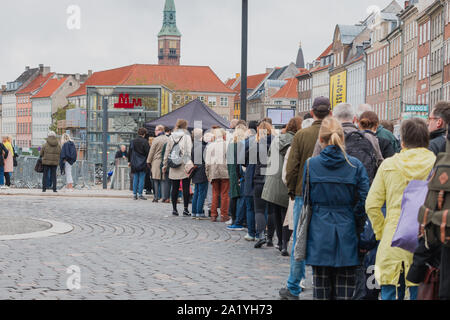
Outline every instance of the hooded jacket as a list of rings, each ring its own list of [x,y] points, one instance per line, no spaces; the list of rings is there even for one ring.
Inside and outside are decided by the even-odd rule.
[[[63,168],[64,166],[64,160],[68,162],[71,166],[72,165],[76,162],[77,158],[77,153],[75,145],[72,141],[67,141],[62,147],[62,148],[60,156],[60,167]]]
[[[375,272],[375,278],[380,285],[397,285],[402,271],[407,275],[413,259],[413,254],[403,249],[390,246],[398,224],[401,212],[401,204],[404,190],[411,180],[426,180],[433,166],[436,158],[432,152],[424,148],[415,148],[413,149],[404,149],[399,153],[384,161],[379,168],[368,195],[366,203],[366,211],[372,224],[376,239],[380,241],[376,259]],[[386,217],[384,217],[381,209],[386,202]],[[406,286],[413,286],[416,284],[406,281]]]
[[[347,155],[348,160],[352,165],[348,163],[342,151],[337,146],[328,146],[316,157],[310,159],[309,168],[310,190],[309,194],[312,214],[308,232],[306,264],[311,266],[340,267],[359,266],[358,249],[357,222],[365,219],[364,205],[369,188],[369,180],[366,170],[361,162],[355,158]],[[305,190],[307,181],[307,163],[303,173],[303,190]]]
[[[58,166],[60,159],[61,147],[58,140],[55,136],[51,136],[49,137],[48,137],[40,152],[40,156],[42,157],[42,163],[43,165],[52,166]]]
[[[262,194],[262,199],[288,209],[289,201],[288,190],[282,179],[282,174],[285,156],[291,144],[295,134],[292,132],[288,132],[274,138],[274,140],[271,144],[269,152],[269,161],[268,163],[266,180]]]

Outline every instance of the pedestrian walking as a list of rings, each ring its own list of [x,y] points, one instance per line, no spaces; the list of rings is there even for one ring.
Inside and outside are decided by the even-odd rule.
[[[216,222],[218,218],[218,214],[219,198],[220,200],[220,210],[221,222],[226,222],[230,219],[228,209],[229,211],[229,192],[230,184],[227,166],[226,151],[227,151],[226,134],[225,130],[221,128],[213,129],[214,141],[207,146],[206,151],[206,156],[205,160],[206,172],[208,179],[212,186],[212,196],[211,217],[211,221]]]
[[[56,173],[57,167],[60,162],[61,146],[58,141],[55,132],[50,131],[46,140],[46,142],[42,147],[40,153],[44,170],[43,175],[43,187],[42,191],[45,193],[48,185],[47,178],[48,180],[48,172],[50,172],[51,179],[52,183],[53,192],[57,193],[57,177]]]
[[[404,190],[411,180],[426,180],[436,160],[435,155],[427,149],[429,145],[429,135],[426,123],[422,119],[415,118],[403,122],[401,126],[401,142],[403,150],[399,153],[383,162],[379,168],[377,174],[369,192],[366,203],[366,210],[374,230],[376,240],[380,240],[375,265],[375,279],[381,287],[381,300],[404,300],[406,288],[409,288],[410,299],[415,301],[417,294],[417,285],[404,279],[409,270],[413,259],[413,254],[403,249],[390,246],[400,218],[402,198]],[[386,218],[382,213],[381,209],[386,202]]]
[[[171,198],[173,210],[172,213],[175,216],[179,216],[177,209],[178,194],[181,182],[182,186],[184,207],[183,216],[187,217],[191,216],[188,208],[190,197],[190,180],[189,175],[185,170],[185,166],[191,159],[192,142],[190,134],[187,130],[188,126],[188,121],[181,119],[177,121],[174,131],[168,140],[163,162],[163,173],[167,172],[170,167],[169,178],[171,182],[172,189],[171,194]],[[171,166],[169,166],[169,159],[171,159]]]
[[[193,146],[191,154],[194,167],[192,175],[192,182],[195,186],[194,193],[192,201],[192,219],[202,220],[209,219],[205,214],[204,205],[208,190],[208,179],[206,174],[205,159],[205,152],[207,144],[203,139],[203,130],[200,128],[195,128],[193,131]]]
[[[60,163],[59,163],[62,176],[65,175],[66,179],[66,187],[67,191],[73,191],[73,187],[72,166],[76,162],[77,158],[77,151],[74,143],[72,139],[68,133],[64,133],[61,138],[61,144],[62,148],[60,156]]]
[[[292,244],[293,249],[295,246],[297,235],[297,228],[301,209],[303,205],[303,175],[305,162],[313,153],[315,145],[318,139],[320,127],[323,119],[327,117],[331,112],[331,108],[329,99],[325,97],[317,97],[314,102],[310,112],[313,117],[314,121],[310,127],[298,131],[295,136],[291,144],[291,149],[286,168],[286,172],[288,193],[290,197],[294,202],[293,216],[294,226]],[[305,261],[295,261],[292,248],[290,262],[290,273],[286,287],[280,289],[279,294],[282,299],[297,300],[302,290],[300,286],[301,280],[305,278]]]
[[[131,172],[133,175],[133,200],[148,200],[143,196],[143,192],[145,181],[145,177],[147,166],[146,164],[148,155],[150,148],[148,141],[145,137],[147,133],[147,129],[143,128],[140,128],[137,133],[138,137],[131,141],[128,154],[129,167],[131,168]]]
[[[5,181],[4,172],[5,160],[7,159],[9,152],[7,148],[5,147],[3,143],[0,143],[0,189],[5,189]]]
[[[169,196],[166,194],[163,195],[159,193],[159,189],[163,194],[164,188],[162,184],[163,176],[161,170],[161,166],[163,159],[163,149],[169,139],[165,134],[164,130],[164,126],[158,125],[155,129],[155,133],[156,137],[153,141],[150,150],[147,160],[147,164],[149,165],[151,173],[153,183],[154,197],[153,202],[157,203],[163,197],[163,201],[168,199]],[[168,197],[165,200],[163,196]]]
[[[12,137],[10,136],[5,136],[2,138],[2,142],[8,151],[8,155],[7,156],[4,160],[4,170],[5,186],[9,188],[11,185],[11,179],[14,169],[14,158],[17,157],[16,153],[13,146],[12,145]]]
[[[369,179],[365,168],[361,161],[346,154],[345,149],[345,138],[342,126],[335,118],[330,117],[323,120],[319,134],[319,139],[323,149],[319,156],[309,159],[303,174],[303,190],[309,190],[305,199],[309,199],[312,212],[308,232],[305,264],[312,266],[313,274],[314,300],[351,300],[354,294],[356,275],[356,268],[360,263],[358,256],[358,235],[362,230],[366,217],[364,206],[366,197],[369,190]]]
[[[288,190],[282,179],[282,171],[286,153],[290,146],[297,131],[301,129],[302,121],[302,117],[295,117],[290,120],[285,129],[285,133],[277,136],[271,144],[269,152],[269,160],[266,178],[262,194],[262,198],[269,203],[269,217],[272,216],[275,226],[278,241],[277,248],[283,256],[289,256],[287,249],[290,237],[292,233],[287,226],[285,229],[283,226],[289,202]],[[268,241],[273,241],[270,234]]]

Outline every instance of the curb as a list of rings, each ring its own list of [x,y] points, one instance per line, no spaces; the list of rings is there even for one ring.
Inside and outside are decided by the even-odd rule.
[[[35,232],[23,234],[19,234],[11,235],[0,236],[0,241],[15,240],[22,240],[42,238],[70,233],[74,229],[72,225],[65,223],[51,220],[41,219],[33,219],[31,220],[43,221],[51,224],[53,226],[47,230]]]

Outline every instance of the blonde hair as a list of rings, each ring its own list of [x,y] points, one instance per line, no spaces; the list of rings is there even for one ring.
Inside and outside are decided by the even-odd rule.
[[[213,133],[216,140],[223,139],[226,134],[226,131],[222,128],[217,128],[213,130]]]
[[[327,145],[333,145],[338,147],[342,152],[348,164],[355,167],[349,160],[347,154],[345,150],[345,138],[343,129],[339,121],[332,117],[326,117],[322,122],[321,127],[319,132],[319,136],[320,140]]]
[[[233,133],[233,138],[232,138],[234,143],[240,142],[246,138],[246,134],[247,128],[245,125],[240,124],[236,126]]]
[[[70,141],[74,142],[73,141],[69,134],[65,133],[64,133],[61,138],[61,145],[65,144],[65,143]]]
[[[273,130],[273,128],[271,124],[267,122],[263,121],[264,122],[261,122],[257,129],[257,133],[256,140],[258,142],[263,138],[268,136],[272,134]]]

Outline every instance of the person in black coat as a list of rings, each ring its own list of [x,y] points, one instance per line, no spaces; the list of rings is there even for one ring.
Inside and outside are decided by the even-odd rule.
[[[192,203],[192,218],[199,220],[204,220],[208,219],[203,209],[208,190],[208,185],[209,185],[206,173],[205,162],[205,151],[207,143],[203,141],[203,131],[199,128],[195,128],[193,132],[193,146],[191,154],[194,165],[194,170],[192,174],[192,182],[195,186],[195,188]]]
[[[121,145],[119,150],[116,152],[115,157],[116,161],[118,159],[128,159],[128,153],[125,145]]]
[[[147,133],[147,129],[141,127],[138,131],[138,137],[131,141],[129,150],[128,155],[129,167],[131,167],[131,171],[133,174],[133,190],[134,200],[147,200],[143,195],[143,191],[144,187],[146,170],[147,170],[147,166],[146,162],[150,148],[148,141],[145,137]]]
[[[5,164],[4,158],[5,160],[8,156],[9,151],[7,149],[0,141],[0,188],[4,187],[4,162]]]
[[[450,102],[441,101],[436,104],[431,113],[428,119],[428,129],[430,133],[430,139],[429,150],[433,152],[436,156],[437,155],[442,152],[446,152],[446,131],[448,123],[447,121],[450,116]]]

